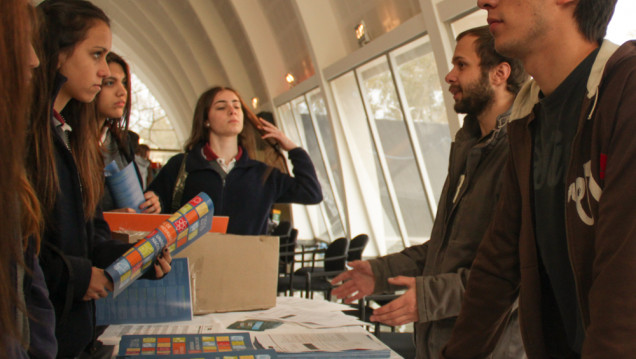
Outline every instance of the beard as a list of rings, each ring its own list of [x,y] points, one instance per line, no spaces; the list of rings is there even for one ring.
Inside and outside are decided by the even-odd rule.
[[[480,79],[462,88],[462,98],[454,104],[454,110],[458,113],[462,113],[472,115],[479,115],[492,103],[494,96],[494,91],[489,82],[488,72],[484,72],[480,78]]]

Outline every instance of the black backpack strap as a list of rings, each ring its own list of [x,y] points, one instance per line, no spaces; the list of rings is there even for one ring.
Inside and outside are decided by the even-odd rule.
[[[187,151],[184,155],[178,174],[173,192],[172,201],[171,212],[173,213],[177,211],[181,206],[181,202],[183,195],[185,184],[188,174],[186,171],[186,167]]]

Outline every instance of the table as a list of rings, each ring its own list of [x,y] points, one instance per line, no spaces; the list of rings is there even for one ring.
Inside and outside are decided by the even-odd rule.
[[[313,300],[290,297],[277,297],[277,306],[266,312],[296,311],[301,315],[311,316],[312,312],[332,323],[347,323],[351,325],[328,328],[320,328],[310,327],[292,322],[284,322],[281,326],[261,332],[252,330],[250,334],[253,340],[265,335],[272,333],[301,334],[306,333],[362,333],[371,334],[360,324],[364,324],[353,317],[345,315],[341,310],[351,308],[345,305],[326,301],[321,299]],[[245,312],[214,313],[201,316],[195,316],[192,321],[182,322],[173,322],[158,324],[111,325],[98,339],[106,345],[117,345],[122,335],[127,334],[166,334],[175,333],[184,334],[244,332],[244,330],[232,330],[226,328],[231,324],[239,320],[252,319],[258,319],[257,315],[263,315],[264,311],[249,311]],[[391,359],[398,359],[402,357],[391,350]],[[372,335],[373,340],[390,350],[376,338]],[[119,351],[116,346],[115,354]]]

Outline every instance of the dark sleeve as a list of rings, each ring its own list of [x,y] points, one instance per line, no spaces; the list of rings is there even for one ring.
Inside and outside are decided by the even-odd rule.
[[[595,241],[592,245],[595,255],[590,274],[593,280],[589,289],[589,323],[587,327],[581,358],[636,358],[636,343],[633,339],[636,332],[636,281],[632,280],[636,271],[636,192],[634,188],[636,148],[634,137],[636,130],[636,55],[622,60],[621,65],[627,68],[623,71],[616,71],[607,78],[607,91],[602,95],[598,109],[598,119],[606,131],[605,144],[606,167],[604,173],[604,178],[593,169],[590,177],[585,179],[590,193],[595,181],[599,198],[598,215],[594,220],[596,228]],[[632,48],[636,47],[636,43],[630,43]]]
[[[304,149],[298,147],[288,152],[288,156],[292,163],[294,178],[275,169],[272,174],[275,178],[278,196],[275,201],[279,203],[317,204],[321,202],[323,198],[320,184],[318,180],[314,166],[308,154]]]
[[[22,346],[19,341],[11,337],[6,336],[4,333],[0,333],[0,339],[6,346],[7,353],[6,354],[8,358],[17,359],[30,359],[26,351]]]
[[[114,262],[119,257],[127,251],[133,245],[112,239],[111,232],[107,222],[104,219],[102,210],[98,207],[96,210],[95,216],[92,222],[93,232],[94,230],[93,241],[94,245],[92,250],[91,257],[94,266],[104,269]]]
[[[29,355],[33,358],[55,358],[57,353],[57,343],[55,335],[55,314],[53,306],[49,299],[49,293],[47,289],[42,270],[38,260],[37,256],[33,255],[32,277],[30,287],[25,289],[26,304],[29,317],[29,324],[30,340]]]
[[[44,272],[48,289],[52,296],[59,299],[71,295],[73,301],[81,301],[88,288],[92,272],[92,264],[90,259],[80,256],[72,256],[65,254],[58,248],[46,239],[46,232],[43,238],[41,250],[39,256],[40,262]],[[69,285],[72,291],[69,293]]]
[[[427,257],[428,243],[409,247],[398,253],[391,254],[374,259],[369,260],[375,279],[375,293],[385,292],[391,290],[396,290],[401,287],[391,287],[387,281],[389,278],[401,275],[406,276],[415,277],[421,275]]]
[[[503,173],[503,186],[500,199],[497,204],[494,217],[480,245],[475,259],[473,263],[458,319],[453,329],[451,337],[444,349],[441,357],[448,359],[453,358],[485,358],[493,351],[506,324],[519,293],[520,278],[519,259],[519,236],[521,216],[521,196],[511,154]]]
[[[179,154],[172,157],[160,171],[151,183],[147,186],[147,191],[153,191],[158,196],[161,203],[162,213],[171,214],[173,191],[184,155],[185,154]]]

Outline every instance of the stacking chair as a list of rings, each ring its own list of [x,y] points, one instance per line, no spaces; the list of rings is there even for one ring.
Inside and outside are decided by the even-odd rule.
[[[290,233],[292,228],[291,223],[290,221],[281,221],[276,227],[271,234],[273,236],[277,236],[281,237],[284,236],[289,236]]]
[[[326,249],[318,249],[304,252],[305,256],[309,255],[311,259],[307,260],[303,259],[303,267],[295,271],[292,283],[293,289],[300,290],[306,290],[306,298],[313,298],[314,291],[320,291],[324,293],[325,299],[330,300],[332,287],[329,279],[332,278],[346,270],[346,264],[348,253],[349,241],[346,237],[341,237],[329,244]]]
[[[351,240],[348,252],[348,256],[347,261],[350,262],[356,260],[361,260],[363,252],[369,240],[368,235],[364,234],[359,234]]]
[[[298,230],[296,228],[292,228],[289,235],[280,237],[279,252],[279,269],[278,286],[277,293],[288,293],[292,296],[293,292],[292,283],[294,279],[295,259],[296,254],[295,250],[297,243]]]

